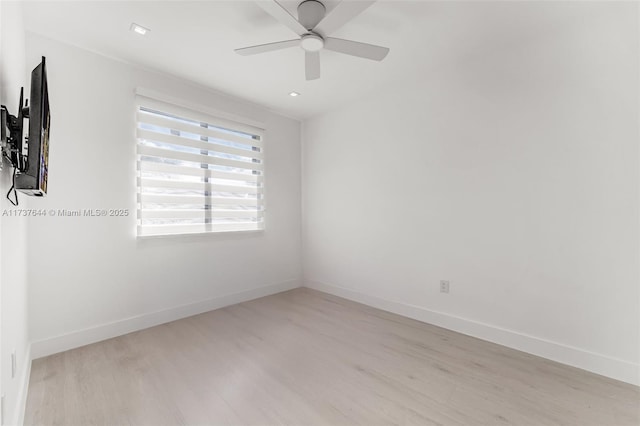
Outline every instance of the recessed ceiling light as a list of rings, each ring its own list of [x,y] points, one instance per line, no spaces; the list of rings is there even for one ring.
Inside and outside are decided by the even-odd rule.
[[[131,30],[141,35],[145,35],[146,33],[150,31],[150,29],[146,28],[135,23],[132,23],[130,29]]]
[[[293,91],[294,92],[290,92],[289,95],[289,96],[294,97],[300,96],[300,93]]]

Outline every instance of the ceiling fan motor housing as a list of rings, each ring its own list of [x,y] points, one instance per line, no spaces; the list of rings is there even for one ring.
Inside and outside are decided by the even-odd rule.
[[[324,17],[326,12],[325,6],[320,2],[316,0],[306,0],[299,4],[297,9],[298,13],[298,21],[309,31],[313,30]]]

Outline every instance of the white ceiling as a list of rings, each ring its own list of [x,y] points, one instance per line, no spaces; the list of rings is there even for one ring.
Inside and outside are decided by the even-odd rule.
[[[193,81],[219,91],[243,98],[289,116],[302,119],[319,114],[398,81],[416,80],[433,70],[501,47],[540,32],[540,13],[521,3],[473,3],[383,0],[376,3],[332,35],[338,37],[390,47],[391,51],[383,62],[375,62],[327,51],[321,52],[322,78],[314,81],[304,80],[304,51],[295,48],[246,57],[233,53],[235,48],[295,38],[294,34],[251,1],[50,1],[25,2],[25,23],[28,30],[51,38]],[[144,38],[129,30],[132,21],[147,27],[152,31]],[[298,0],[280,0],[295,17]],[[329,12],[340,0],[326,0],[325,4]],[[294,99],[287,95],[293,90],[303,95]]]

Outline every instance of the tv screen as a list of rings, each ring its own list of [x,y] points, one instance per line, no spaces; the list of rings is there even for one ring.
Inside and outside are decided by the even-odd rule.
[[[29,114],[29,130],[27,146],[27,164],[26,171],[17,175],[15,185],[18,190],[29,195],[42,196],[47,193],[50,115],[45,57],[42,57],[41,63],[31,72],[31,80]]]

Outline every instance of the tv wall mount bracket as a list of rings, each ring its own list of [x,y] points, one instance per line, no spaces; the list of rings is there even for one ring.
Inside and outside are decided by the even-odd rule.
[[[18,112],[17,116],[11,115],[6,105],[0,105],[1,122],[0,133],[0,144],[2,151],[2,155],[9,160],[14,168],[20,172],[24,172],[28,169],[27,156],[22,152],[23,142],[23,129],[24,119],[29,117],[29,111],[28,100],[24,101],[23,88],[21,88],[20,95]]]

